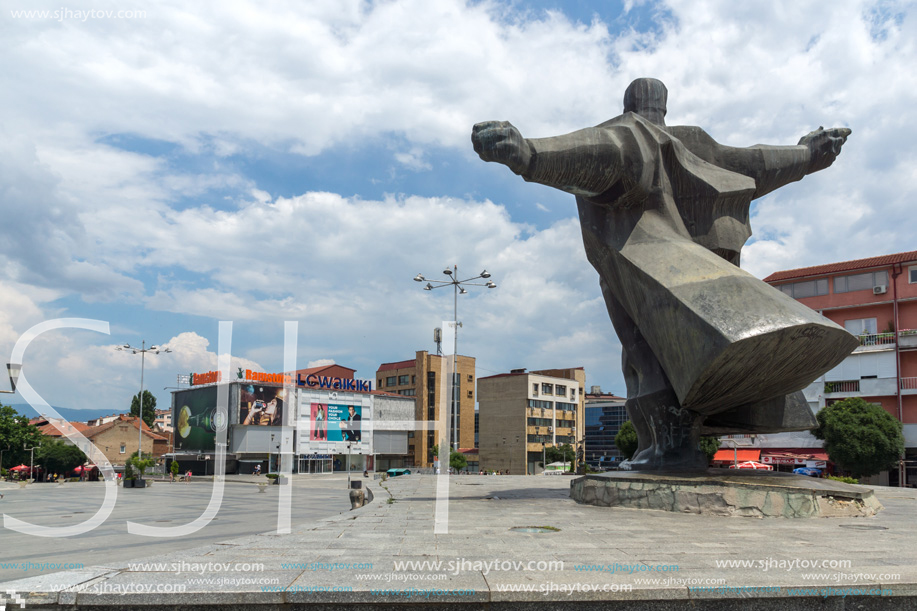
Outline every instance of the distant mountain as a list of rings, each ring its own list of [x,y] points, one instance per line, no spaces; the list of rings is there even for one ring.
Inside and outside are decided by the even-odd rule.
[[[53,406],[56,411],[64,418],[69,421],[86,422],[87,420],[109,415],[116,413],[124,413],[113,410],[93,409],[83,410]],[[30,419],[41,415],[33,408],[28,404],[12,404],[12,407],[19,413],[26,416]]]

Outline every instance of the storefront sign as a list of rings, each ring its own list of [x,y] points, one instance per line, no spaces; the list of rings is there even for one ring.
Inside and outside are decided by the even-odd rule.
[[[337,390],[348,390],[362,392],[368,392],[372,390],[371,385],[371,381],[341,378],[326,376],[318,376],[310,373],[303,381],[301,374],[297,374],[297,386],[307,386],[320,389],[325,388]]]
[[[211,371],[204,373],[192,373],[189,375],[190,381],[190,386],[214,383],[221,381],[221,371]]]
[[[295,383],[291,374],[259,372],[240,368],[237,374],[239,380],[292,385],[303,387],[361,392],[370,392],[372,388],[372,381],[333,377],[308,374],[304,380],[301,374],[297,374]],[[189,374],[191,386],[214,383],[222,381],[221,371],[212,371],[207,373]]]

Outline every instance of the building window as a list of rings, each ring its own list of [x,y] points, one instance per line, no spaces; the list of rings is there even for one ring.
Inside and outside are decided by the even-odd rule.
[[[416,377],[417,376],[413,375],[411,377],[411,384],[416,384]]]
[[[909,267],[909,283],[913,284],[917,282],[917,266],[911,266],[913,267]]]
[[[467,393],[467,398],[473,398],[473,392],[472,390],[468,390]]]
[[[537,383],[533,383],[532,386],[532,392],[534,396],[538,396],[538,385]]]
[[[554,426],[552,419],[548,418],[538,418],[528,417],[527,422],[528,426],[543,427],[549,427]]]
[[[398,384],[401,385],[405,385],[409,384],[409,375],[401,375],[398,380]]]
[[[534,408],[551,409],[553,404],[549,401],[538,400],[528,399],[528,407]]]
[[[781,285],[777,288],[789,296],[797,299],[823,295],[827,295],[829,291],[827,278]],[[834,292],[839,292],[836,287]]]
[[[394,376],[390,376],[386,378],[386,385],[387,387],[391,387],[396,385],[396,379],[398,379]]]
[[[844,321],[844,326],[847,331],[854,335],[872,335],[877,333],[877,318],[863,318],[861,319],[852,319]]]
[[[473,376],[472,374],[468,374],[467,377],[467,381],[469,382],[473,382]]]
[[[836,277],[834,284],[834,293],[840,293],[864,290],[871,290],[873,287],[883,285],[888,286],[888,276],[887,271],[878,271],[859,274]]]
[[[413,431],[408,431],[408,438],[414,438],[415,432]]]
[[[557,402],[555,404],[557,409],[564,411],[575,411],[576,406],[577,405],[573,403]]]
[[[566,397],[567,393],[567,387],[563,385],[556,385],[555,388],[555,393],[557,396],[561,396]]]
[[[383,379],[380,378],[378,381],[378,385],[377,386],[378,388],[382,388],[384,387],[383,383]]]
[[[120,446],[120,452],[121,454],[125,454],[126,452],[126,445],[122,443]]]
[[[552,395],[553,393],[553,386],[552,384],[542,383],[541,386],[541,390],[542,394]]]

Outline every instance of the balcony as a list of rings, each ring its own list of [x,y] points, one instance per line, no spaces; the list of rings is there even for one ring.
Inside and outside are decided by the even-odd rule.
[[[836,393],[860,393],[860,380],[854,380],[852,381],[845,381],[825,382],[824,391],[826,395]]]
[[[896,343],[897,335],[895,332],[884,332],[886,333],[866,334],[862,334],[858,336],[860,344],[855,352],[862,352],[877,351],[893,349]]]
[[[892,396],[897,394],[896,379],[891,377],[886,378],[863,378],[859,380],[837,381],[825,382],[824,389],[826,398],[833,398],[884,396]]]
[[[908,395],[917,394],[917,377],[903,377],[905,378],[900,378],[900,382],[902,395]]]
[[[917,329],[908,329],[899,331],[898,336],[899,347],[902,349],[917,349]]]

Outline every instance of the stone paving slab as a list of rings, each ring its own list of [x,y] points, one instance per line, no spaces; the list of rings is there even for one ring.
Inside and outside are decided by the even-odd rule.
[[[8,589],[25,596],[26,609],[214,608],[224,605],[242,609],[293,608],[399,608],[406,604],[445,608],[608,609],[764,609],[882,609],[917,608],[917,530],[911,526],[917,505],[917,491],[876,488],[876,494],[886,508],[876,516],[860,518],[766,519],[677,514],[669,512],[579,505],[569,498],[568,477],[498,476],[451,477],[448,534],[435,534],[435,476],[412,475],[371,483],[377,501],[353,512],[297,525],[291,535],[250,535],[199,548],[139,560],[148,563],[226,563],[263,564],[264,570],[223,571],[199,574],[169,570],[129,570],[123,565],[61,572],[0,584],[0,595]],[[558,529],[538,534],[511,531],[514,526]],[[883,596],[857,594],[853,590],[887,590]],[[807,588],[809,594],[794,596],[790,588]],[[413,568],[395,567],[401,562],[414,562]]]

